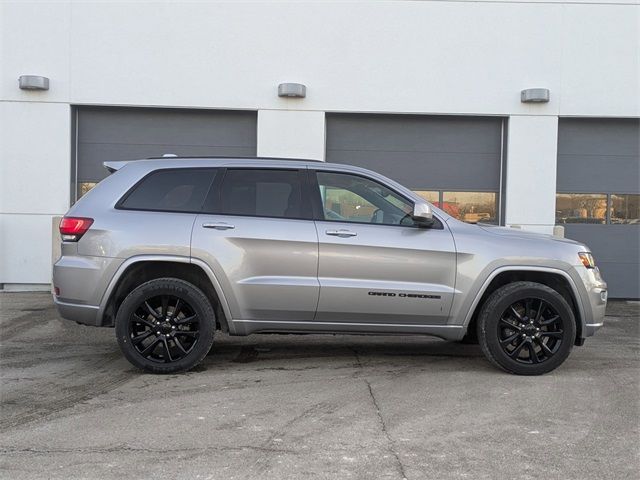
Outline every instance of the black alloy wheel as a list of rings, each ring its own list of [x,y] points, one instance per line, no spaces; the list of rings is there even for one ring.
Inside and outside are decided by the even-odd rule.
[[[115,324],[118,343],[126,358],[136,367],[152,373],[173,373],[189,370],[202,361],[209,351],[213,343],[216,322],[213,308],[209,300],[203,292],[192,284],[183,280],[174,278],[159,278],[144,283],[136,288],[127,296],[118,309]]]
[[[576,336],[576,320],[572,309],[566,299],[557,291],[543,284],[527,281],[517,281],[500,287],[489,296],[482,306],[478,317],[477,334],[482,351],[491,363],[508,372],[520,375],[538,375],[550,372],[564,362],[571,352]]]
[[[170,295],[162,295],[143,300],[129,317],[129,331],[131,343],[141,356],[151,361],[166,363],[177,361],[185,357],[195,346],[199,339],[199,318],[194,309],[185,301],[178,297]]]
[[[513,303],[504,311],[498,323],[498,333],[501,347],[505,353],[518,362],[528,364],[535,364],[550,360],[559,350],[564,338],[563,320],[556,310],[542,298],[526,298]]]

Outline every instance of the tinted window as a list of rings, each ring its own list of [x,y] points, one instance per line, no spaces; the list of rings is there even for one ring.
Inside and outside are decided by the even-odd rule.
[[[383,185],[370,179],[354,175],[337,173],[318,172],[317,177],[325,220],[394,225],[414,225],[411,216],[413,204]]]
[[[170,169],[157,171],[144,178],[120,204],[120,208],[142,210],[155,210],[179,212],[196,212],[200,211],[205,197],[213,180],[216,169]]]
[[[301,183],[298,171],[288,170],[245,169],[228,169],[222,184],[220,196],[220,213],[232,215],[242,215],[293,218],[303,218],[302,205]]]

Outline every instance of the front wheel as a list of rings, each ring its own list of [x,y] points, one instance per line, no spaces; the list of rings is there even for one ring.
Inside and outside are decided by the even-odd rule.
[[[556,291],[542,284],[521,281],[505,285],[494,292],[484,304],[478,318],[478,337],[483,353],[492,364],[510,373],[521,375],[538,375],[550,372],[563,363],[570,353],[575,340],[576,332],[575,318],[571,308],[563,297]]]
[[[202,291],[188,282],[173,278],[159,278],[147,282],[134,289],[125,299],[118,310],[115,323],[115,327],[118,343],[125,356],[134,366],[152,373],[173,373],[189,370],[202,361],[212,346],[215,329],[215,314],[209,301]]]

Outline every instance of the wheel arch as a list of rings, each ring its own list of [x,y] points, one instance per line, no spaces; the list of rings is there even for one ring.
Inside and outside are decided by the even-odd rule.
[[[493,292],[502,286],[517,281],[530,281],[546,285],[555,290],[563,296],[571,308],[576,319],[576,334],[575,345],[582,345],[584,340],[583,335],[585,318],[578,290],[573,280],[566,271],[546,267],[510,266],[496,269],[489,275],[478,292],[465,319],[464,326],[467,332],[475,332],[475,327],[478,315],[484,303]]]
[[[98,311],[98,317],[102,326],[113,326],[116,313],[121,303],[132,289],[145,282],[156,278],[167,277],[178,278],[190,282],[203,291],[211,303],[215,311],[219,328],[231,333],[232,323],[230,313],[226,299],[218,281],[213,273],[206,265],[199,262],[193,262],[189,257],[171,256],[145,256],[131,257],[122,264],[114,275],[105,292]]]

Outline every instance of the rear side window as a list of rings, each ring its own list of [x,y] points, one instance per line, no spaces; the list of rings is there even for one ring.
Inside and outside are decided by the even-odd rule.
[[[221,188],[220,197],[220,214],[290,218],[302,218],[302,187],[298,170],[239,169],[228,169],[224,178]]]
[[[130,191],[124,199],[120,201],[117,207],[123,209],[180,212],[199,212],[216,173],[216,169],[168,169],[155,171],[147,176]]]

